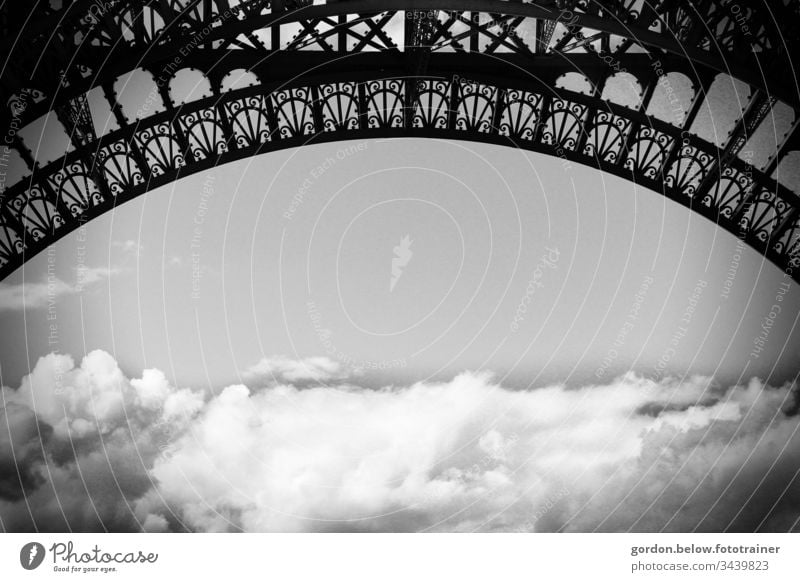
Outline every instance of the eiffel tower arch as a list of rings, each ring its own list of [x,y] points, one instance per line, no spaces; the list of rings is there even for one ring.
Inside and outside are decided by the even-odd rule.
[[[4,61],[0,72],[2,148],[0,158],[0,280],[37,253],[91,219],[150,190],[217,165],[276,150],[339,140],[398,137],[470,140],[540,152],[620,176],[659,193],[718,224],[800,281],[800,191],[797,124],[800,94],[790,55],[797,54],[800,2],[789,0],[742,3],[732,0],[236,0],[56,0],[34,4],[5,2],[0,13]]]

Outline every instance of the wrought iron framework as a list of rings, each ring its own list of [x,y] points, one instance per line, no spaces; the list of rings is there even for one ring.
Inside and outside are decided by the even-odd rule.
[[[741,4],[726,0],[404,0],[237,0],[65,0],[28,6],[3,4],[0,19],[6,45],[0,83],[5,151],[0,162],[13,150],[27,165],[26,176],[0,193],[0,280],[33,255],[87,221],[147,191],[212,166],[274,150],[321,142],[378,137],[431,137],[480,141],[545,153],[619,175],[665,195],[737,235],[800,282],[800,197],[774,177],[775,168],[798,146],[798,131],[781,136],[767,163],[756,168],[738,154],[779,101],[797,112],[800,98],[789,56],[798,44],[798,1]],[[712,144],[691,129],[715,77],[731,75],[748,86],[748,100],[729,135]],[[151,73],[163,112],[130,116],[121,106],[116,81],[136,68]],[[52,111],[71,143],[54,161],[39,160],[17,130]],[[663,120],[647,112],[654,94],[671,74],[684,74],[691,82],[692,97],[680,119]],[[203,73],[211,92],[186,102],[174,98],[169,84],[185,68]],[[634,101],[621,104],[604,98],[604,89],[623,73],[638,87]],[[118,128],[104,133],[93,118],[87,94],[100,90]],[[252,86],[232,88],[224,82],[229,73],[245,70],[255,75]],[[574,72],[585,78],[588,90],[581,92],[560,82]]]

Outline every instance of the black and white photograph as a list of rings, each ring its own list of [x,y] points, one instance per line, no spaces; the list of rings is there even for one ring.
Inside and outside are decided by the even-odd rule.
[[[4,581],[56,577],[132,580],[222,572],[285,580],[407,580],[409,576],[485,580],[493,559],[499,578],[612,579],[791,580],[800,525],[800,0],[0,0],[0,572]],[[290,560],[295,570],[261,569],[257,560]],[[514,565],[533,558],[553,562],[541,571]],[[343,566],[361,548],[358,572]],[[174,570],[179,555],[195,560]],[[410,558],[431,554],[428,567]]]

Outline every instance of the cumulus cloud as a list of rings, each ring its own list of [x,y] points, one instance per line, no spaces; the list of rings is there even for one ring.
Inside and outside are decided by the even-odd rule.
[[[148,514],[136,514],[135,499],[146,494],[153,486],[149,471],[155,459],[203,406],[202,392],[172,387],[159,370],[145,370],[141,378],[130,380],[123,374],[114,358],[102,350],[89,353],[78,366],[69,355],[53,354],[40,358],[31,374],[24,377],[18,389],[2,388],[0,418],[11,428],[4,431],[9,437],[7,443],[0,438],[0,462],[3,466],[3,481],[8,483],[0,493],[0,524],[8,531],[48,530],[65,531],[139,530],[148,520]],[[163,518],[156,516],[148,521],[149,525]]]
[[[67,355],[43,357],[17,390],[3,389],[4,414],[11,440],[0,440],[0,464],[13,478],[0,482],[0,516],[5,529],[96,529],[166,531],[717,531],[791,530],[800,516],[800,440],[794,386],[769,387],[756,380],[726,389],[705,378],[653,381],[629,374],[606,385],[572,389],[561,386],[515,391],[493,381],[490,375],[465,373],[449,381],[373,390],[346,383],[326,387],[292,383],[341,376],[342,370],[331,361],[274,359],[253,367],[253,377],[272,379],[256,386],[232,385],[212,395],[173,386],[159,370],[146,370],[140,378],[127,379],[109,354],[93,351],[77,366]]]

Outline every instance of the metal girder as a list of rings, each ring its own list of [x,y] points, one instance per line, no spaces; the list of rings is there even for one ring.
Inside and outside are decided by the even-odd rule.
[[[67,128],[73,128],[70,137],[73,143],[78,147],[96,141],[97,138],[95,132],[94,123],[86,95],[82,94],[65,103],[57,108],[56,112],[62,124]]]
[[[653,2],[640,14],[629,8],[630,2],[595,0],[577,2],[494,0],[350,0],[311,5],[307,2],[252,0],[231,6],[226,0],[195,2],[187,0],[122,0],[100,3],[78,0],[59,11],[44,11],[29,22],[6,18],[7,59],[0,80],[0,87],[8,98],[23,81],[42,93],[45,101],[70,99],[114,75],[176,55],[188,46],[234,46],[262,31],[272,31],[272,49],[302,49],[303,44],[282,46],[282,28],[294,23],[302,25],[313,45],[323,36],[335,52],[349,52],[347,42],[361,22],[379,14],[391,14],[460,15],[451,23],[472,28],[464,34],[473,40],[487,35],[487,27],[468,15],[485,15],[494,25],[493,37],[510,32],[505,17],[519,17],[530,24],[532,38],[526,43],[506,42],[503,49],[524,53],[545,51],[559,22],[568,29],[560,44],[586,51],[586,29],[598,36],[597,44],[618,47],[617,57],[638,47],[655,55],[671,53],[701,66],[731,74],[797,107],[800,102],[797,85],[787,76],[768,73],[788,69],[791,50],[797,47],[797,30],[790,25],[799,17],[796,0],[787,4],[754,2],[743,7],[729,0],[692,4],[686,0]],[[752,26],[745,28],[736,17],[744,9]],[[155,19],[157,13],[164,27],[150,31]],[[402,52],[413,38],[407,38],[395,47]],[[250,43],[264,48],[260,39]],[[419,22],[438,22],[434,17]],[[26,42],[19,42],[20,30]]]
[[[717,163],[717,171],[708,173],[700,184],[697,189],[699,195],[703,196],[712,188],[724,171],[741,150],[747,141],[751,137],[758,126],[764,119],[775,102],[775,98],[767,96],[758,91],[753,97],[728,137],[726,142],[721,149]],[[741,203],[734,215],[738,216],[740,211],[745,208],[749,197],[745,195],[742,199]]]

